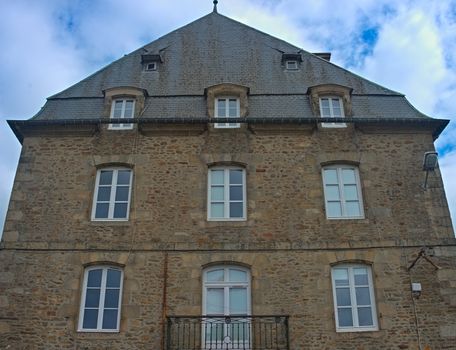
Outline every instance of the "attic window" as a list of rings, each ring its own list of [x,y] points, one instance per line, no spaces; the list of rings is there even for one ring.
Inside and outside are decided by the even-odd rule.
[[[282,64],[285,68],[287,70],[298,70],[300,62],[302,62],[302,55],[299,53],[283,53],[282,56]]]
[[[157,70],[157,63],[155,62],[149,62],[151,63],[146,63],[145,66],[145,70],[148,71],[153,71]]]
[[[294,60],[287,60],[286,63],[286,69],[289,70],[297,70],[298,68],[298,61]]]

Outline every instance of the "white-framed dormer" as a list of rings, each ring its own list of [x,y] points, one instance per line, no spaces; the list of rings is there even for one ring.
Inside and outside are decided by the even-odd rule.
[[[237,129],[241,127],[242,123],[239,123],[239,120],[246,117],[248,113],[248,98],[249,88],[244,86],[228,83],[223,83],[206,88],[204,92],[207,100],[207,113],[210,119],[214,119],[211,123],[215,129]],[[216,122],[216,118],[227,118],[221,122]],[[228,118],[238,119],[232,122],[227,121]]]
[[[228,119],[231,118],[240,118],[240,98],[236,96],[217,96],[214,101],[215,104],[214,109],[215,112],[214,117],[215,119],[220,118]],[[221,122],[219,123],[214,123],[215,128],[240,128],[240,123]]]
[[[122,119],[134,119],[141,114],[145,104],[145,99],[147,94],[146,90],[134,87],[112,87],[114,88],[109,88],[103,91],[105,99],[105,115],[111,119],[113,122],[108,124],[108,130],[130,130],[134,128],[134,123],[122,123]]]
[[[320,124],[322,128],[344,128],[348,125],[341,120],[342,119],[352,116],[351,97],[352,89],[348,87],[335,84],[324,84],[310,87],[307,92],[309,96],[312,110],[315,116],[326,120]],[[334,119],[337,118],[338,120],[334,122],[329,121],[330,119]]]

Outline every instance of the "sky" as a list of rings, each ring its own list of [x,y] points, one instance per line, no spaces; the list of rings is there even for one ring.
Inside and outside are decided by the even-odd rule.
[[[440,167],[452,216],[456,221],[456,0],[337,0],[219,0],[218,11],[222,14],[289,42],[310,52],[332,52],[331,61],[377,83],[404,94],[417,109],[434,118],[452,119],[450,124],[436,142]],[[1,15],[0,28],[0,152],[0,235],[2,230],[20,151],[20,145],[6,123],[6,119],[28,119],[37,113],[48,97],[74,84],[102,67],[169,32],[211,12],[212,0],[14,0],[0,0]]]

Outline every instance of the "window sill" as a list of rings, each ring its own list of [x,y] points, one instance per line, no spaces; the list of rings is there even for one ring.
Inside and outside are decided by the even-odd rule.
[[[340,220],[365,220],[367,219],[363,216],[359,217],[326,217],[326,219],[331,221]]]
[[[379,331],[378,327],[365,328],[361,328],[340,328],[336,329],[336,332],[339,333],[350,333],[367,332],[375,332]]]
[[[245,218],[208,218],[207,221],[210,222],[244,222],[248,220]]]
[[[84,333],[97,334],[101,333],[110,334],[116,334],[120,333],[120,330],[116,329],[117,330],[107,330],[99,329],[101,330],[89,329],[78,329],[77,332],[80,333]]]

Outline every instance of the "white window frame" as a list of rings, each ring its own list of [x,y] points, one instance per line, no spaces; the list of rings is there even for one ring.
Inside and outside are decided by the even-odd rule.
[[[284,63],[286,64],[286,69],[289,70],[298,70],[299,67],[298,62],[297,60],[288,60]]]
[[[245,221],[247,216],[247,209],[246,202],[247,204],[246,189],[246,172],[245,168],[232,166],[222,167],[217,166],[215,167],[210,167],[208,170],[208,180],[207,209],[207,217],[208,221]],[[231,201],[229,193],[230,191],[229,174],[230,170],[238,170],[242,171],[242,187],[243,199],[242,203],[243,213],[242,217],[230,217],[229,206]],[[211,200],[212,180],[211,171],[214,170],[224,170],[224,182],[223,186],[224,190],[224,198],[223,202],[224,206],[224,217],[212,217],[211,208],[212,201]]]
[[[134,118],[135,112],[135,106],[136,102],[134,98],[120,98],[118,99],[112,99],[110,118],[114,118],[114,116],[115,106],[117,102],[122,102],[121,116],[118,118],[122,119],[125,118],[125,112],[127,100],[132,102],[132,114],[131,118]],[[129,130],[133,128],[133,123],[121,123],[119,124],[109,124],[108,129],[113,130]]]
[[[131,199],[133,176],[133,169],[124,167],[109,167],[98,169],[96,177],[94,194],[93,197],[92,210],[92,214],[91,221],[129,221],[129,216]],[[114,207],[116,203],[115,199],[117,187],[117,179],[119,171],[124,171],[126,170],[130,171],[130,178],[128,196],[127,209],[125,218],[114,218]],[[102,171],[113,171],[110,196],[109,202],[102,201],[109,204],[108,214],[108,218],[96,218],[96,209],[98,201],[98,195],[100,184],[100,175]]]
[[[364,264],[339,264],[331,267],[331,275],[333,294],[334,313],[335,317],[336,329],[337,332],[352,332],[375,331],[379,330],[378,325],[374,288],[372,276],[372,269],[370,265]],[[340,327],[339,325],[337,300],[334,273],[335,269],[347,269],[348,271],[351,305],[343,308],[351,308],[352,314],[353,326]],[[359,307],[371,307],[373,325],[367,326],[359,326],[359,323],[357,310],[358,306],[357,304],[353,268],[364,268],[367,270],[368,284],[360,287],[369,287],[370,305],[362,305]],[[342,288],[347,288],[347,286],[343,286]]]
[[[219,96],[214,99],[214,117],[217,118],[240,118],[240,98],[236,96]],[[226,128],[224,129],[233,128],[238,128],[240,127],[240,123],[214,123],[214,127],[217,128]],[[231,100],[236,100],[236,105],[237,113],[235,117],[230,117],[229,114],[229,101]],[[218,106],[219,99],[220,100],[225,100],[225,115],[223,116],[219,115]]]
[[[326,218],[331,220],[350,219],[365,219],[364,210],[363,197],[362,193],[361,184],[359,173],[359,169],[357,166],[342,164],[337,164],[335,165],[330,165],[322,167],[321,173],[324,193],[324,200],[325,204]],[[360,216],[348,216],[346,206],[347,200],[345,200],[343,188],[344,185],[342,175],[342,169],[347,169],[354,170],[355,179],[359,205],[360,211]],[[324,171],[328,169],[333,169],[337,171],[338,186],[339,194],[339,199],[341,206],[341,216],[329,216],[329,212],[328,203],[331,200],[328,200],[329,196],[327,192],[327,186]]]
[[[212,266],[203,270],[203,294],[202,298],[203,304],[202,310],[204,316],[251,316],[251,275],[249,269],[238,265],[215,265],[217,266]],[[235,289],[237,288],[245,288],[247,296],[246,297],[247,309],[246,314],[230,314],[229,310],[230,306],[229,302],[230,298],[229,297],[230,289]],[[207,314],[207,290],[211,288],[223,288],[224,292],[224,297],[223,314]],[[246,272],[247,276],[247,282],[233,281],[229,280],[229,269],[234,269]],[[215,270],[224,270],[224,281],[207,281],[207,274]],[[252,334],[250,334],[245,342],[227,344],[227,349],[234,349],[241,348],[250,349],[250,345]],[[204,339],[204,334],[205,330],[202,326],[202,339]],[[224,328],[224,335],[227,332],[226,327],[228,327],[225,323]]]
[[[145,70],[148,71],[153,71],[157,70],[157,62],[148,62],[150,63],[145,63]]]
[[[120,267],[107,265],[96,265],[85,268],[81,296],[78,325],[78,332],[89,332],[112,333],[118,333],[120,329],[121,309],[122,304],[123,284],[124,272]],[[105,308],[104,304],[107,286],[106,288],[107,273],[108,269],[120,271],[121,275],[120,276],[119,299],[118,304],[117,324],[115,329],[102,329],[103,321],[103,316]],[[102,275],[98,313],[97,328],[83,328],[84,315],[87,290],[88,275],[90,271],[100,269],[102,270]]]
[[[320,112],[320,116],[323,118],[336,118],[334,114],[333,105],[333,100],[338,100],[341,113],[340,119],[341,118],[345,118],[344,107],[342,99],[342,97],[338,96],[321,96],[319,99]],[[346,127],[346,123],[336,122],[325,122],[320,124],[322,127],[331,128],[341,128]],[[323,111],[322,100],[324,99],[328,99],[329,101],[330,115],[328,116],[323,115]]]

